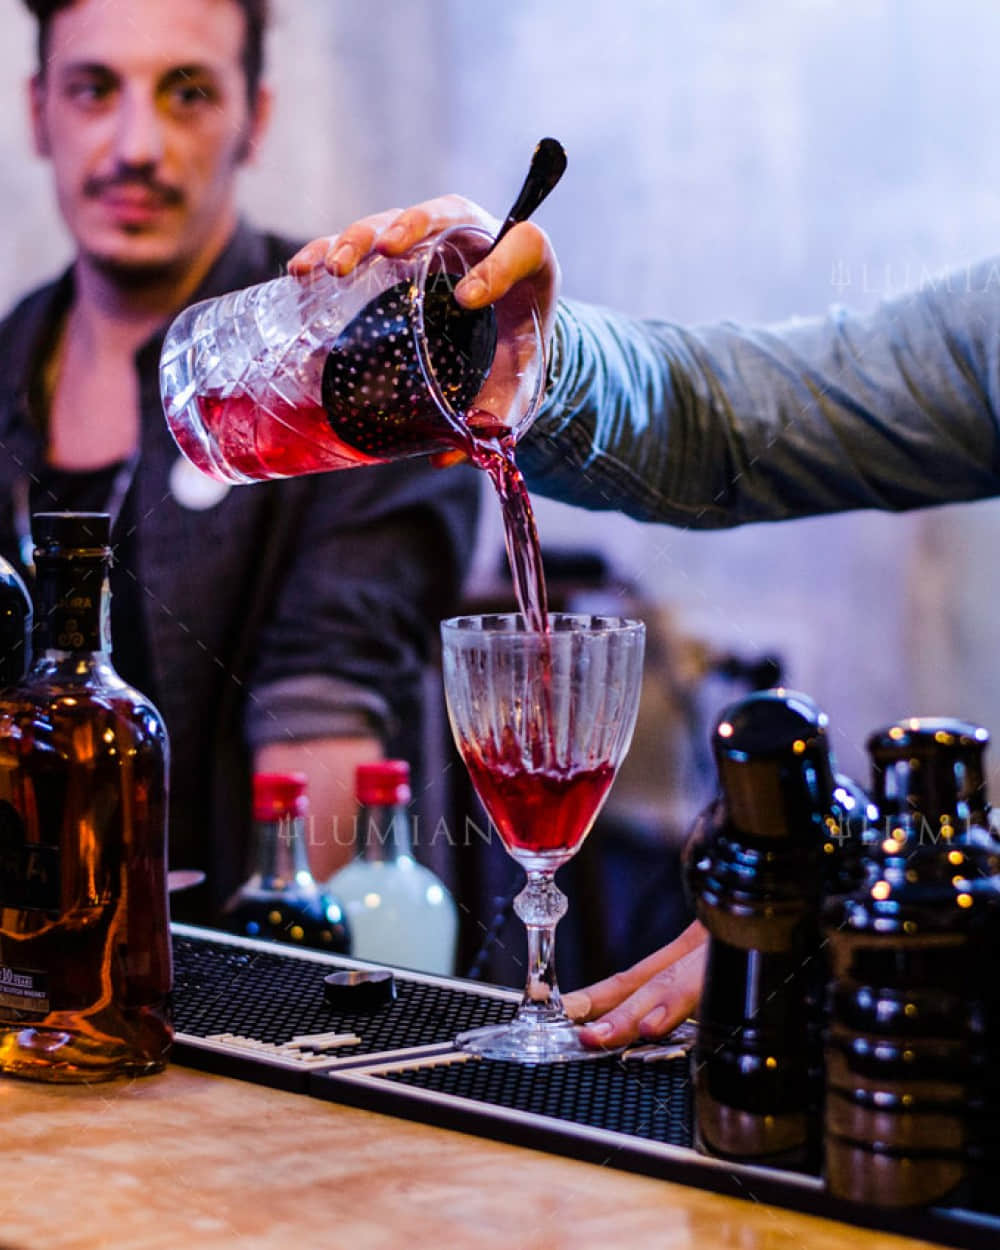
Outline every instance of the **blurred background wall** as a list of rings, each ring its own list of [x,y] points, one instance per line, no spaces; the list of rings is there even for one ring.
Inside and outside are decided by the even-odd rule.
[[[667,0],[367,0],[277,0],[270,73],[279,97],[274,129],[245,185],[246,210],[261,223],[305,235],[328,232],[363,212],[458,189],[501,213],[513,196],[536,138],[551,132],[566,145],[571,162],[563,184],[538,216],[558,245],[568,294],[685,322],[726,318],[754,322],[819,311],[833,301],[868,307],[883,296],[996,250],[1000,207],[1000,80],[992,60],[1000,40],[1000,6],[981,0]],[[546,545],[601,550],[620,573],[694,635],[748,654],[774,650],[785,659],[788,682],[812,694],[830,713],[840,765],[861,777],[866,732],[900,714],[933,712],[974,717],[1000,733],[1000,668],[995,659],[1000,508],[992,503],[895,517],[864,514],[698,535],[539,502],[537,519]],[[0,52],[1,303],[57,267],[69,252],[49,195],[47,170],[27,146],[23,83],[33,65],[32,26],[18,0],[0,0],[5,36]],[[495,505],[488,499],[473,585],[489,582],[501,551]]]

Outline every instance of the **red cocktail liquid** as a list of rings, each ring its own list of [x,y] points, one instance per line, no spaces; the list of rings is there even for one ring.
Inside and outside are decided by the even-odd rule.
[[[379,458],[367,455],[339,439],[333,432],[324,409],[319,406],[296,407],[270,397],[265,406],[244,393],[226,399],[202,395],[197,402],[203,424],[208,435],[216,442],[219,454],[228,467],[253,479],[283,478],[309,473],[381,463]],[[218,476],[199,441],[181,427],[173,431],[184,453],[206,474]]]
[[[505,543],[517,601],[529,629],[545,633],[548,629],[546,588],[535,519],[526,485],[515,461],[513,439],[505,435],[497,439],[473,438],[466,450],[475,465],[486,472],[500,501],[505,534]]]
[[[477,793],[510,853],[516,858],[519,852],[556,858],[561,862],[573,854],[588,832],[614,778],[616,770],[607,763],[588,768],[557,768],[527,769],[520,759],[508,761],[490,745],[487,749],[466,742],[462,754]]]

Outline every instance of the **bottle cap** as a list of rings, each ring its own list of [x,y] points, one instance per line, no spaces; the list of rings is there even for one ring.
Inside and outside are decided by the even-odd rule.
[[[302,817],[308,814],[307,777],[304,773],[290,772],[286,773],[257,773],[253,779],[253,819],[258,820],[278,820],[284,817]]]
[[[409,763],[402,760],[384,760],[373,763],[359,765],[356,770],[356,797],[360,804],[371,806],[386,806],[409,803],[411,796]]]
[[[986,824],[988,810],[983,752],[990,741],[987,729],[960,720],[941,718],[909,718],[872,734],[867,743],[873,766],[873,797],[883,816],[901,820],[928,821],[935,828],[945,818],[957,815],[964,824]]]
[[[730,819],[742,833],[766,838],[808,837],[829,806],[834,784],[826,732],[827,718],[807,696],[781,688],[755,693],[726,709],[716,727],[713,742],[718,771]]]
[[[324,976],[324,997],[328,1005],[343,1011],[374,1011],[394,1001],[397,993],[394,976],[390,969],[375,968],[339,971]]]
[[[95,512],[45,512],[34,514],[32,518],[32,534],[35,546],[35,557],[63,556],[73,553],[104,556],[110,544],[110,518],[108,514]]]

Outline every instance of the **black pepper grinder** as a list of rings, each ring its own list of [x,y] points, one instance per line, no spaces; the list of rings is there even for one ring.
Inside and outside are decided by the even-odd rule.
[[[831,831],[836,783],[826,735],[827,718],[808,697],[778,689],[751,695],[725,711],[712,736],[722,795],[696,828],[685,852],[687,885],[699,920],[709,932],[706,972],[693,1057],[696,1122],[699,1145],[710,1153],[748,1161],[818,1170],[821,1129],[822,1064],[821,1019],[824,978],[819,921]]]
[[[881,813],[880,841],[868,857],[860,889],[827,905],[823,918],[833,962],[826,1047],[825,1166],[828,1188],[840,1198],[887,1207],[917,1206],[951,1200],[988,1205],[997,1172],[996,1122],[1000,1107],[989,1051],[998,1039],[995,976],[1000,889],[1000,847],[990,831],[983,762],[988,735],[984,729],[949,719],[905,720],[871,736],[868,745],[873,767],[873,798]]]

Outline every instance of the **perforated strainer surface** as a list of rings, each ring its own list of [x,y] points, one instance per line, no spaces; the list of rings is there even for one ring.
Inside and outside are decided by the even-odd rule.
[[[344,443],[369,456],[381,458],[439,450],[449,443],[449,424],[436,405],[423,374],[413,331],[415,290],[405,281],[384,292],[365,306],[336,340],[325,363],[322,384],[323,403],[333,430]],[[491,366],[497,340],[496,317],[492,309],[471,312],[460,309],[451,293],[460,276],[441,273],[430,278],[424,289],[424,325],[431,367],[443,396],[454,413],[463,414],[481,388]]]

